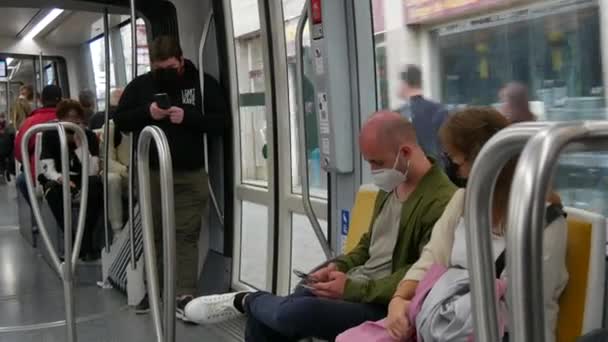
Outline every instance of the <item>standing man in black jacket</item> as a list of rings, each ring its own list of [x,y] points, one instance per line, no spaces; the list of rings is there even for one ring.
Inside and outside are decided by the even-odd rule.
[[[134,79],[125,89],[114,117],[117,127],[124,132],[133,132],[137,135],[145,126],[152,125],[160,127],[167,136],[173,163],[175,210],[176,226],[177,280],[177,293],[180,299],[195,294],[198,274],[198,244],[202,218],[207,208],[209,191],[207,174],[204,167],[204,133],[223,133],[224,123],[223,115],[227,115],[228,107],[220,86],[212,77],[205,75],[205,93],[204,114],[198,70],[190,61],[184,59],[181,47],[172,36],[160,36],[150,45],[150,55],[152,71]],[[151,193],[154,213],[155,241],[157,256],[162,250],[162,235],[160,191],[158,165],[155,146],[151,147]],[[170,102],[167,110],[162,108],[164,104],[155,102],[155,94],[167,94]],[[148,312],[147,296],[135,310],[141,312]],[[159,271],[162,279],[162,258],[157,258]]]

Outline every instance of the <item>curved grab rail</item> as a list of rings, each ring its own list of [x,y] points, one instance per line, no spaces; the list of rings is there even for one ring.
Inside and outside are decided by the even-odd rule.
[[[531,139],[524,149],[517,166],[511,188],[511,197],[518,200],[509,202],[507,234],[507,265],[509,274],[508,285],[510,289],[510,320],[511,324],[510,333],[511,338],[516,341],[545,341],[542,265],[544,219],[545,213],[545,199],[559,155],[567,146],[579,142],[568,151],[588,151],[608,150],[608,121],[596,121],[594,122],[577,122],[558,124],[544,129]],[[599,145],[593,144],[599,141]]]
[[[498,341],[498,327],[496,293],[493,274],[495,274],[491,241],[491,217],[490,213],[494,186],[499,173],[507,161],[523,149],[526,142],[543,127],[547,127],[549,123],[525,123],[511,126],[495,134],[483,147],[476,158],[471,171],[466,189],[465,202],[465,214],[467,250],[467,257],[470,262],[470,272],[475,341]]]
[[[333,258],[333,253],[329,243],[324,235],[323,230],[313,209],[310,197],[310,192],[308,162],[306,144],[304,98],[302,85],[304,76],[303,63],[303,33],[308,16],[308,0],[303,9],[298,22],[296,33],[296,96],[297,100],[298,140],[300,179],[302,186],[302,199],[304,210],[327,259]]]
[[[176,285],[175,276],[176,263],[175,244],[175,226],[172,159],[166,135],[158,126],[146,126],[140,134],[138,144],[137,156],[139,195],[144,243],[144,250],[145,268],[151,308],[157,341],[162,342],[175,341],[175,289]],[[153,236],[154,232],[151,204],[149,158],[151,140],[154,140],[158,153],[159,161],[162,210],[164,281],[164,318],[161,324],[156,254]]]
[[[66,325],[68,341],[72,342],[77,341],[75,322],[75,310],[73,296],[73,277],[84,233],[84,229],[88,199],[89,164],[88,141],[84,130],[76,124],[64,122],[38,124],[26,131],[21,143],[23,166],[30,204],[44,242],[49,252],[52,264],[61,276],[64,287],[64,296],[66,315]],[[30,140],[37,132],[57,130],[60,142],[62,177],[64,228],[64,253],[66,261],[61,262],[50,238],[42,216],[39,204],[36,197],[30,162],[29,144]],[[82,160],[81,201],[77,225],[76,239],[72,250],[72,215],[71,211],[72,205],[70,187],[68,144],[66,134],[66,129],[73,131],[80,137],[82,148],[86,153],[82,153]]]

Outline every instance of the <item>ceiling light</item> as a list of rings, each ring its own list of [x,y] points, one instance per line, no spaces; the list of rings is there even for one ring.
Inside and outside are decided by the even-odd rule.
[[[7,65],[10,66],[12,62],[14,59],[11,57],[6,57],[5,60]]]
[[[25,35],[24,39],[26,39],[30,40],[37,36],[42,30],[43,30],[65,10],[62,9],[53,9],[43,18]]]

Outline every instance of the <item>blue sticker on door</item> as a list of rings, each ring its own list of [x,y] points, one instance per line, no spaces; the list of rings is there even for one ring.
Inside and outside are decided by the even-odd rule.
[[[342,210],[341,213],[341,249],[343,253],[346,245],[346,239],[349,231],[350,223],[350,211],[348,210]]]

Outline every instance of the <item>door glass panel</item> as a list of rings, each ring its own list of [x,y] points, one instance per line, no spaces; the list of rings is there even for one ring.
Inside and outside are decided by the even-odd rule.
[[[268,289],[266,282],[267,277],[268,247],[269,243],[267,231],[268,223],[268,211],[266,206],[246,201],[242,201],[241,236],[241,244],[240,249],[241,253],[240,260],[240,280],[258,289]]]
[[[293,270],[296,269],[304,272],[308,272],[326,260],[325,255],[321,246],[313,231],[312,227],[307,217],[303,215],[292,213],[292,255],[291,268],[292,272],[290,272],[292,289],[296,286],[300,279],[293,275]],[[318,220],[324,232],[325,237],[327,238],[327,221]]]
[[[149,50],[148,45],[147,32],[145,22],[142,18],[136,19],[137,43],[137,74],[140,75],[149,71],[150,69]],[[121,44],[125,63],[126,79],[131,81],[132,66],[131,45],[131,24],[129,23],[120,28]]]
[[[246,1],[232,1],[232,6],[235,52],[238,77],[239,101],[239,111],[241,158],[241,167],[242,183],[263,187],[268,187],[268,150],[266,112],[265,103],[265,85],[263,48],[258,11],[258,2],[253,0]]]
[[[309,180],[312,197],[327,198],[327,174],[320,168],[320,159],[317,114],[315,110],[314,100],[315,92],[313,78],[312,56],[310,52],[311,42],[307,23],[303,34],[304,56],[304,77],[302,88],[304,98],[306,134],[306,145],[308,160]],[[285,35],[287,55],[287,66],[290,116],[291,156],[292,184],[292,193],[302,194],[299,170],[298,129],[297,115],[300,115],[297,107],[296,60],[296,34],[298,22],[302,9],[306,5],[306,0],[282,0],[285,23]]]
[[[95,83],[95,91],[97,99],[97,110],[105,110],[106,75],[105,72],[105,53],[104,49],[105,43],[104,38],[101,37],[89,43],[89,47]],[[110,87],[116,87],[116,82],[112,52],[110,48],[110,79]]]

